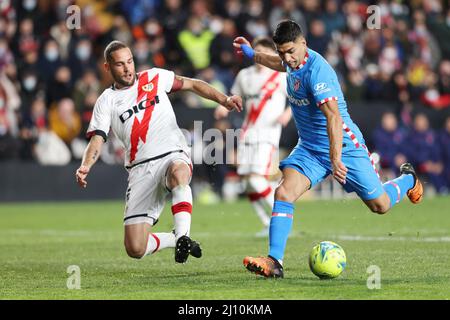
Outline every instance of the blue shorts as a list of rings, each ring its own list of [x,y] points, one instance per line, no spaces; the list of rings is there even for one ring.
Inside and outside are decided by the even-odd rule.
[[[363,145],[359,147],[349,150],[342,154],[342,161],[348,170],[346,178],[346,182],[343,186],[347,193],[356,192],[361,199],[366,200],[376,199],[384,193],[384,189],[382,184],[369,156],[368,149]],[[311,183],[311,188],[323,180],[332,173],[332,167],[328,154],[316,152],[305,148],[301,145],[297,145],[288,157],[280,162],[279,168],[282,170],[286,168],[293,168],[307,177]]]

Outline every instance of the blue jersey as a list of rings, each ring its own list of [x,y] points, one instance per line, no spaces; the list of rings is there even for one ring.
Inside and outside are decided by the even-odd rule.
[[[327,132],[327,121],[325,116],[319,108],[320,105],[330,100],[337,100],[339,111],[343,121],[343,153],[350,150],[361,147],[365,143],[362,135],[359,129],[349,116],[346,103],[336,74],[332,67],[328,63],[320,54],[308,48],[304,60],[297,69],[293,69],[286,65],[287,79],[287,89],[288,99],[291,106],[299,136],[299,145],[314,151],[324,153],[329,153],[329,140]]]

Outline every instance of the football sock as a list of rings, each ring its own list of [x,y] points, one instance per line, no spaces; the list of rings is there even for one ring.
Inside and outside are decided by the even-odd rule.
[[[414,179],[413,175],[409,174],[403,174],[397,178],[387,182],[383,184],[383,188],[388,195],[390,199],[390,207],[392,207],[396,204],[400,202],[400,201],[405,195],[409,189],[413,188],[414,184]]]
[[[270,222],[270,219],[266,212],[264,205],[263,205],[258,201],[254,201],[250,199],[252,205],[257,215],[265,227],[269,226]]]
[[[292,227],[293,219],[294,207],[293,203],[275,200],[272,215],[270,223],[269,244],[269,256],[277,259],[281,264],[283,259],[288,236]]]
[[[148,239],[147,246],[145,254],[146,255],[152,254],[165,248],[174,248],[175,246],[175,235],[172,233],[150,233]]]
[[[192,193],[191,189],[189,185],[180,185],[172,189],[172,205],[171,209],[173,216],[174,221],[175,237],[176,241],[177,239],[184,235],[189,236],[190,232],[191,221],[192,207]]]
[[[274,196],[274,192],[266,178],[259,176],[251,176],[247,182],[247,188],[248,196],[258,216],[264,225],[264,226],[268,226],[270,222],[269,216],[271,211],[269,211],[273,208]]]

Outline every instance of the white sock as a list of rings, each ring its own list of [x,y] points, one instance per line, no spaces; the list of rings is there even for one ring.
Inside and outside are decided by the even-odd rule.
[[[176,240],[184,235],[189,236],[190,234],[191,219],[192,209],[192,193],[191,189],[189,185],[180,185],[172,189],[172,212],[174,221],[175,235]]]
[[[269,217],[265,208],[264,205],[261,204],[260,201],[251,201],[251,203],[257,215],[265,227],[269,226],[270,222],[270,217]]]
[[[161,250],[165,248],[174,248],[175,246],[175,235],[172,233],[150,233],[148,239],[148,240],[147,246],[145,254],[146,255],[152,254]]]
[[[271,187],[267,179],[261,176],[252,176],[248,178],[247,185],[247,190],[249,198],[258,216],[266,227],[269,225],[274,201],[274,191]]]

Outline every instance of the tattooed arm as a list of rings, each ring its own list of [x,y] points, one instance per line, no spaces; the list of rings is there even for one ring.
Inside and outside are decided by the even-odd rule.
[[[84,153],[81,165],[76,172],[76,178],[77,182],[81,187],[86,188],[87,184],[86,178],[91,168],[95,163],[98,159],[100,155],[101,149],[104,143],[103,137],[98,135],[94,135],[91,139]]]

